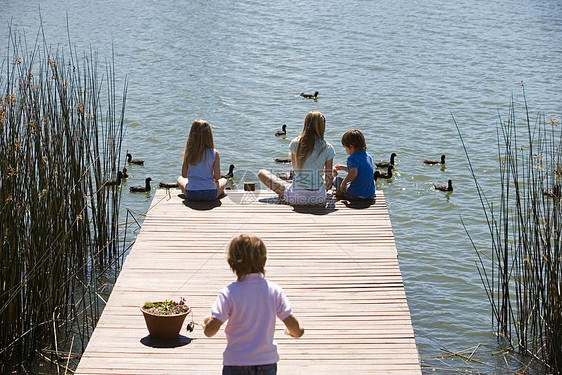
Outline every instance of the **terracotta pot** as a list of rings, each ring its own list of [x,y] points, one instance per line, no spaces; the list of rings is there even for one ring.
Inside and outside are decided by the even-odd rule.
[[[141,310],[144,316],[145,321],[151,337],[161,339],[170,339],[178,337],[185,319],[191,310],[189,307],[187,312],[173,315],[158,315],[146,312],[141,305]]]

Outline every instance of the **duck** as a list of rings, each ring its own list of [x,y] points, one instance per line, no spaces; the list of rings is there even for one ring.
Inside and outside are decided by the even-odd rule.
[[[397,154],[393,152],[390,156],[390,160],[389,162],[385,161],[383,161],[375,163],[376,167],[379,168],[388,168],[389,166],[394,167],[394,160],[397,155]]]
[[[278,177],[283,180],[293,180],[294,176],[294,170],[289,171],[291,172],[282,172],[278,173]]]
[[[378,171],[378,170],[374,172],[374,180],[377,181],[377,179],[381,178],[382,179],[388,179],[392,178],[393,174],[392,173],[393,166],[391,165],[387,167],[387,173],[382,172]]]
[[[314,94],[304,93],[300,93],[299,96],[304,98],[311,99],[317,99],[319,93],[317,90]]]
[[[132,159],[132,155],[129,153],[126,154],[126,155],[128,163],[136,164],[141,165],[145,164],[144,163],[144,160],[138,159]]]
[[[443,184],[433,183],[435,190],[446,191],[453,191],[452,181],[453,180],[449,179],[447,184]]]
[[[104,180],[103,183],[106,186],[119,186],[123,177],[123,175],[121,171],[118,171],[116,177],[111,179]]]
[[[128,171],[126,167],[124,169],[123,167],[122,175],[122,179],[127,179],[129,177],[127,171]]]
[[[178,182],[160,182],[159,185],[159,187],[168,189],[173,188],[178,188],[179,186]]]
[[[149,176],[145,181],[145,186],[138,185],[136,186],[131,186],[130,189],[131,192],[147,192],[151,190],[150,183],[152,180]]]
[[[440,160],[430,159],[423,160],[423,163],[426,164],[430,165],[445,164],[445,155],[441,155],[441,156]]]
[[[287,128],[286,124],[283,124],[282,126],[282,130],[280,130],[276,131],[275,136],[280,136],[285,135],[287,134],[286,129]]]
[[[233,170],[235,169],[235,165],[234,164],[230,164],[228,173],[226,174],[221,174],[221,178],[229,179],[233,178]]]
[[[556,184],[553,188],[554,189],[543,189],[543,195],[553,198],[560,198],[561,196],[561,192],[560,185]]]
[[[282,158],[278,158],[274,159],[275,162],[280,163],[291,163],[291,158],[289,157],[286,157]]]

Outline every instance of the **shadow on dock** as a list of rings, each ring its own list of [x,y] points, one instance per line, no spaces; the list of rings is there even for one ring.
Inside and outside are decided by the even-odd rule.
[[[176,338],[172,339],[161,339],[153,338],[149,335],[143,337],[140,341],[143,345],[155,348],[172,348],[181,347],[189,344],[194,340],[190,338],[182,335],[180,335]]]
[[[217,199],[216,199],[212,201],[189,201],[184,194],[179,194],[178,197],[179,197],[183,200],[183,204],[188,207],[195,210],[202,211],[211,210],[215,208],[220,207],[223,203],[219,200],[227,195],[223,195]]]
[[[325,205],[292,205],[293,211],[297,213],[319,215],[325,215],[337,211],[335,207],[335,199],[328,199]],[[277,197],[270,197],[257,200],[262,203],[283,205],[292,206],[281,200]]]
[[[355,209],[366,209],[375,204],[377,200],[373,199],[351,201],[343,199],[341,202],[348,208]]]

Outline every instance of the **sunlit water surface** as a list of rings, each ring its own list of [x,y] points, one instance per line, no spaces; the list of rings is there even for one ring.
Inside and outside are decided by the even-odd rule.
[[[289,168],[275,164],[273,158],[287,155],[289,141],[300,133],[304,116],[309,110],[321,110],[327,119],[326,139],[336,146],[336,163],[345,163],[346,154],[339,140],[347,129],[358,128],[366,135],[369,153],[377,160],[386,160],[392,151],[398,154],[395,176],[391,182],[378,182],[377,188],[383,190],[387,199],[419,352],[426,373],[435,368],[444,373],[460,368],[498,374],[502,371],[481,365],[427,358],[444,354],[441,348],[457,352],[481,344],[475,359],[503,367],[491,323],[490,309],[476,266],[477,257],[461,223],[461,217],[475,242],[484,251],[489,245],[487,228],[453,117],[457,120],[483,191],[493,197],[499,188],[496,131],[498,113],[505,117],[513,94],[520,120],[524,118],[521,84],[523,80],[531,115],[560,118],[562,111],[562,28],[562,3],[556,0],[534,1],[368,1],[363,0],[310,2],[280,1],[175,1],[168,2],[130,1],[34,1],[1,1],[0,50],[4,55],[9,23],[33,41],[38,30],[40,11],[47,41],[54,45],[68,46],[67,22],[73,44],[79,52],[91,47],[99,52],[100,62],[110,58],[113,45],[119,86],[126,75],[129,81],[126,115],[126,134],[123,148],[146,160],[144,167],[129,167],[130,176],[123,188],[122,207],[138,215],[147,211],[153,194],[130,194],[127,189],[150,176],[155,181],[174,181],[181,168],[180,159],[192,119],[203,118],[212,124],[224,171],[231,162],[237,166],[232,188],[240,188],[243,180],[253,180],[261,167],[283,172]],[[421,160],[436,157],[447,154],[446,168],[424,166]],[[454,193],[434,192],[432,182],[444,183],[452,178]],[[300,99],[298,93],[320,91],[318,101]],[[285,123],[289,134],[280,138],[272,136]]]

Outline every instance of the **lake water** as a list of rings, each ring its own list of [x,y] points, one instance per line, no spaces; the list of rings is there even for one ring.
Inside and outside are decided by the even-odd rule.
[[[358,128],[365,134],[369,153],[377,160],[388,160],[390,153],[397,152],[396,176],[389,182],[378,182],[377,188],[383,190],[387,199],[419,352],[425,372],[452,372],[454,368],[499,374],[503,371],[482,365],[428,358],[445,354],[441,348],[457,352],[480,344],[474,359],[505,367],[492,331],[490,308],[475,264],[477,258],[461,223],[461,217],[480,249],[490,246],[486,224],[452,115],[457,119],[481,187],[493,197],[499,188],[496,131],[498,112],[504,117],[513,94],[520,119],[524,118],[521,84],[523,80],[531,115],[541,112],[559,120],[562,114],[562,3],[558,0],[531,1],[515,0],[455,2],[434,0],[422,1],[361,0],[312,2],[278,1],[126,1],[0,1],[0,52],[4,54],[10,22],[32,42],[37,32],[41,15],[48,44],[67,46],[67,18],[72,43],[79,52],[91,47],[99,52],[101,62],[110,57],[113,44],[117,76],[129,80],[124,148],[145,161],[145,167],[129,167],[130,176],[123,189],[122,208],[140,214],[147,211],[153,194],[130,194],[127,189],[150,176],[155,181],[174,181],[181,169],[181,157],[191,122],[198,117],[210,121],[225,172],[230,162],[236,165],[233,188],[240,188],[243,180],[254,180],[260,167],[285,172],[289,167],[274,164],[273,158],[287,155],[289,141],[300,133],[305,113],[319,109],[327,119],[326,139],[336,147],[335,163],[345,163],[346,154],[339,140],[347,129]],[[422,159],[438,157],[447,154],[446,169],[422,165]],[[434,192],[432,182],[444,183],[452,178],[454,193]],[[317,101],[297,97],[302,92],[320,91]],[[289,133],[284,139],[272,135],[286,123]]]

